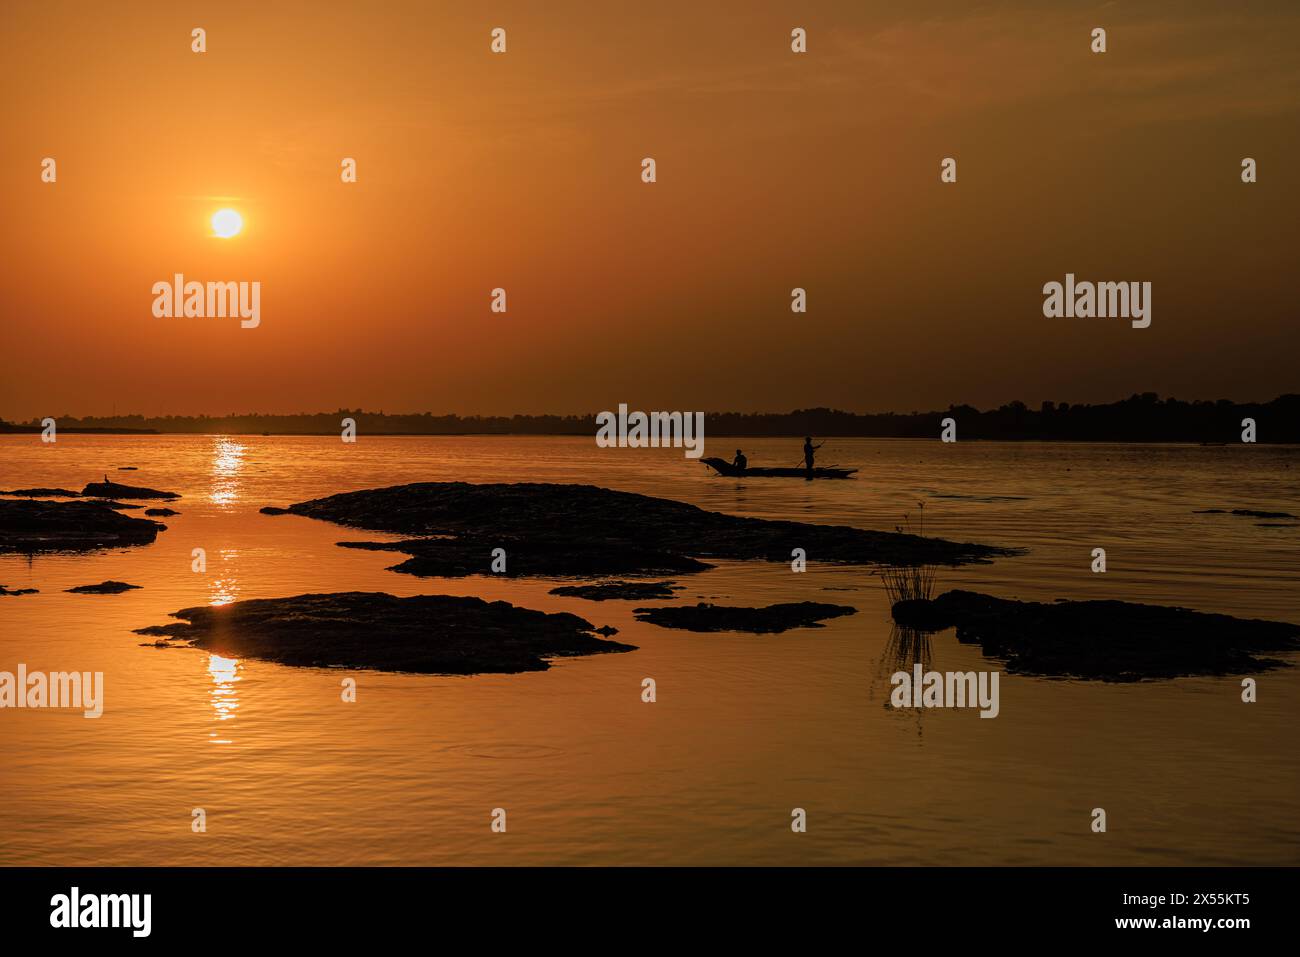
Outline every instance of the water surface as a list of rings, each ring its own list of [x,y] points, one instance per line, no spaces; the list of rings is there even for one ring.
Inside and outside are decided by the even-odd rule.
[[[863,470],[848,482],[719,479],[675,450],[598,449],[587,437],[363,437],[353,446],[328,437],[63,435],[51,446],[32,436],[0,436],[0,487],[79,486],[99,477],[182,492],[155,545],[75,556],[0,556],[0,584],[41,589],[38,595],[0,599],[0,668],[103,670],[108,690],[102,719],[55,711],[0,711],[5,771],[0,813],[0,864],[453,864],[457,863],[1296,864],[1300,751],[1293,746],[1300,677],[1295,668],[1259,675],[1259,703],[1241,704],[1239,676],[1119,685],[1003,676],[1000,717],[981,721],[975,711],[889,711],[888,604],[871,570],[821,566],[814,551],[804,575],[779,564],[722,562],[716,570],[683,578],[682,599],[751,604],[807,599],[855,605],[859,614],[776,636],[677,633],[634,621],[631,604],[550,597],[551,581],[420,579],[383,570],[403,556],[337,548],[337,540],[384,537],[257,509],[351,489],[428,480],[580,482],[678,499],[734,514],[890,529],[924,506],[926,534],[1026,548],[1026,555],[940,573],[940,589],[960,585],[1025,599],[1119,597],[1257,617],[1299,620],[1300,529],[1200,509],[1300,510],[1300,449],[1286,448],[831,440],[822,460]],[[130,631],[194,604],[342,590],[483,595],[616,626],[638,652],[557,661],[547,673],[460,678],[357,672],[358,702],[342,702],[339,671],[293,668],[182,649],[152,650]],[[753,465],[792,465],[800,456],[797,440],[719,440],[706,453],[727,455],[739,442]],[[932,638],[933,667],[950,671],[999,667],[946,631]],[[66,595],[62,589],[113,578],[145,587],[118,596]],[[1108,573],[1090,573],[1092,548],[1107,548]],[[1090,833],[1092,808],[1107,809],[1109,832]],[[807,810],[808,833],[790,832],[793,807]],[[508,810],[507,834],[488,828],[495,807]],[[190,571],[193,548],[207,549],[207,574]],[[658,703],[641,703],[641,680],[657,681]],[[208,833],[191,832],[192,809],[206,809]]]

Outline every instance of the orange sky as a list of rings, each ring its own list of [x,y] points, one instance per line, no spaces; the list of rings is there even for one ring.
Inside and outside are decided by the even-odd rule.
[[[1296,389],[1300,110],[1300,7],[1293,3],[693,3],[612,4],[56,3],[7,0],[0,9],[5,226],[0,235],[0,416],[366,409],[473,413],[574,412],[617,408],[778,410],[821,405],[868,411],[1043,400],[1104,401],[1147,390],[1184,397],[1263,399]],[[1153,325],[1043,318],[1041,286],[1069,271],[1083,279],[1152,281]],[[244,331],[236,320],[154,318],[150,286],[179,272],[191,279],[261,281],[261,327]],[[244,213],[245,232],[230,241],[210,236],[209,215],[226,204]],[[1240,183],[1241,157],[1258,159],[1260,182]],[[340,183],[339,160],[357,158],[359,183]],[[957,158],[958,183],[939,183],[939,160]],[[488,52],[493,26],[508,29],[507,54]],[[788,309],[793,286],[809,290],[806,316]],[[509,313],[489,312],[489,291],[507,288]],[[1109,52],[1089,52],[1092,27],[1107,27]],[[789,31],[807,28],[809,53],[790,53]],[[657,159],[658,183],[640,182],[641,157]],[[58,183],[40,182],[42,157],[58,160]],[[207,29],[208,53],[190,52],[192,27]]]

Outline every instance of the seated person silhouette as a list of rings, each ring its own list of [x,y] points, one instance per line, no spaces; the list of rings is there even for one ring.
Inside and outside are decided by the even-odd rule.
[[[733,467],[740,471],[744,471],[747,467],[747,458],[740,449],[737,449],[735,457],[732,463]]]

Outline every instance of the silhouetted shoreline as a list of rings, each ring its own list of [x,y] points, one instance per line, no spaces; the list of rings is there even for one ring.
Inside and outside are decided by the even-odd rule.
[[[982,411],[966,404],[928,412],[856,413],[820,408],[778,413],[705,412],[708,435],[716,437],[797,437],[802,436],[931,439],[939,437],[944,418],[956,419],[959,440],[1054,441],[1239,444],[1243,418],[1256,421],[1258,444],[1300,443],[1300,394],[1287,394],[1265,403],[1237,403],[1225,399],[1185,401],[1146,393],[1112,403],[1095,405],[1045,402],[1033,410],[1020,401]],[[285,414],[250,413],[221,416],[163,416],[57,417],[59,431],[71,433],[146,434],[168,433],[192,434],[339,435],[341,419],[351,417],[362,435],[596,435],[596,414],[574,415],[459,416],[424,413],[395,414],[342,409],[332,412]],[[16,424],[0,421],[0,433],[29,433],[42,431],[39,420]]]

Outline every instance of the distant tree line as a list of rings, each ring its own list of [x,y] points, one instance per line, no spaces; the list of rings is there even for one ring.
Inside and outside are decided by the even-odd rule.
[[[1117,402],[1095,405],[1046,402],[1034,410],[1018,400],[984,412],[968,405],[952,406],[942,411],[861,414],[826,408],[803,409],[785,413],[706,412],[706,434],[716,436],[830,436],[938,438],[943,418],[956,419],[958,440],[1043,440],[1145,442],[1241,442],[1244,418],[1254,419],[1260,443],[1300,443],[1300,395],[1286,394],[1266,403],[1237,403],[1229,401],[1160,399],[1155,393],[1142,393]],[[453,434],[545,435],[595,435],[595,415],[460,416],[425,413],[397,414],[342,409],[329,413],[293,414],[232,414],[224,416],[163,416],[57,417],[59,431],[227,434],[338,434],[343,417],[355,419],[360,434],[448,435]],[[39,432],[39,419],[17,424],[0,421],[0,432]]]

